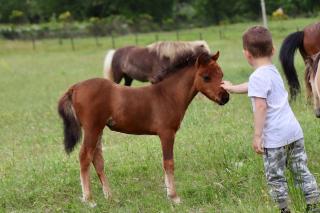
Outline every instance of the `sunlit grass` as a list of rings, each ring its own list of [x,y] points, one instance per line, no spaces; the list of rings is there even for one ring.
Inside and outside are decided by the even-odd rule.
[[[90,209],[80,202],[81,191],[79,177],[78,146],[69,158],[64,152],[62,144],[62,126],[56,111],[57,101],[61,94],[72,84],[81,80],[102,75],[102,63],[105,53],[112,45],[111,38],[99,38],[101,46],[97,47],[93,38],[74,40],[76,51],[72,51],[69,40],[64,40],[61,46],[57,40],[42,40],[36,42],[36,50],[32,50],[32,43],[28,41],[10,41],[0,40],[0,212],[54,212],[58,211],[77,212],[254,212],[273,212],[277,210],[270,199],[265,181],[261,157],[254,154],[251,148],[252,116],[250,101],[245,95],[232,96],[229,104],[223,107],[218,106],[200,95],[196,97],[190,106],[176,138],[175,145],[176,180],[177,190],[184,201],[180,206],[173,206],[166,198],[163,183],[160,142],[156,136],[136,136],[117,133],[105,129],[104,144],[105,170],[110,182],[114,197],[110,202],[105,200],[97,177],[93,169],[91,175],[93,195],[98,205],[96,209]],[[213,51],[220,50],[221,56],[219,62],[225,73],[225,79],[238,83],[247,80],[251,70],[242,56],[241,37],[243,30],[257,23],[246,23],[233,25],[186,30],[179,32],[180,40],[198,40],[201,32],[203,39],[207,40]],[[313,115],[311,106],[307,105],[303,95],[291,105],[304,130],[310,169],[320,182],[319,132],[320,128],[319,121]],[[271,22],[270,27],[278,50],[285,35],[315,21],[316,19],[299,19],[280,22]],[[160,40],[176,40],[176,32],[139,34],[138,44],[143,45],[154,42],[157,34]],[[291,207],[297,212],[302,212],[305,208],[302,193],[290,183],[292,203]],[[115,39],[116,48],[135,43],[135,35],[128,35]],[[296,65],[302,77],[303,63],[298,55]],[[277,56],[274,63],[280,68]],[[220,39],[220,31],[225,35]],[[135,82],[134,87],[142,84]]]

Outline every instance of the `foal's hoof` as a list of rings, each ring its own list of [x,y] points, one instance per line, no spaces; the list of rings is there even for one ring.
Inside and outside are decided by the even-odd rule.
[[[111,192],[108,192],[104,193],[104,195],[105,199],[110,200],[111,200],[112,196],[112,193]]]
[[[88,200],[83,198],[80,198],[82,202],[92,208],[94,208],[98,205],[92,200]]]
[[[177,205],[181,203],[181,200],[179,196],[174,196],[176,197],[172,197],[170,198],[173,203]]]

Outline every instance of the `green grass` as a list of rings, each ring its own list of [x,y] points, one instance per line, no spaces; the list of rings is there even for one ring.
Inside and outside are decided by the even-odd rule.
[[[81,191],[79,176],[78,146],[69,157],[64,152],[62,142],[62,123],[56,111],[57,100],[70,85],[81,80],[102,75],[102,63],[106,50],[112,46],[110,38],[100,38],[101,47],[96,47],[93,39],[75,39],[76,51],[72,51],[68,40],[63,40],[63,45],[59,45],[57,40],[44,40],[36,42],[36,50],[32,51],[32,43],[27,41],[10,41],[0,40],[0,212],[185,212],[277,212],[275,204],[270,200],[264,176],[262,159],[252,151],[251,145],[252,125],[252,115],[250,101],[245,95],[233,95],[226,106],[220,107],[199,94],[189,107],[175,141],[175,173],[177,190],[184,202],[180,205],[175,207],[166,198],[163,184],[162,159],[159,139],[154,136],[140,136],[128,135],[112,132],[106,129],[103,139],[105,148],[104,152],[106,171],[114,196],[111,201],[105,201],[97,176],[92,168],[91,173],[91,180],[93,195],[98,205],[95,209],[91,209],[80,202]],[[213,27],[180,31],[180,40],[190,40],[199,39],[199,31],[212,49],[221,51],[220,64],[225,74],[225,79],[238,83],[247,80],[251,70],[242,56],[241,37],[243,30],[257,23],[244,23],[218,27]],[[306,104],[303,94],[291,105],[304,131],[310,169],[320,183],[319,122],[313,114],[312,106]],[[285,35],[316,21],[317,19],[298,19],[280,22],[271,22],[270,27],[278,50]],[[296,212],[303,212],[305,206],[301,191],[296,189],[289,178],[292,202],[291,207]],[[117,47],[136,43],[133,34],[115,39]],[[139,44],[143,45],[154,41],[155,33],[139,35]],[[168,40],[177,38],[175,32],[158,33],[160,40]],[[297,56],[296,65],[302,77],[303,63],[301,58]],[[219,38],[219,30],[224,32],[225,38]],[[274,57],[275,63],[279,67],[278,58]],[[135,81],[135,86],[142,85]]]

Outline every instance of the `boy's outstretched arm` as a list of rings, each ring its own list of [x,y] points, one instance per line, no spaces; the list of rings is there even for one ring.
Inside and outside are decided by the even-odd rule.
[[[254,133],[253,142],[252,146],[254,150],[257,154],[261,154],[265,151],[263,151],[262,139],[262,135],[265,122],[267,107],[266,99],[257,97],[254,97],[254,104],[255,108],[254,115]]]
[[[235,85],[234,85],[229,81],[223,81],[222,85],[221,86],[226,90],[231,93],[243,94],[248,92],[248,83],[246,82],[241,84]]]

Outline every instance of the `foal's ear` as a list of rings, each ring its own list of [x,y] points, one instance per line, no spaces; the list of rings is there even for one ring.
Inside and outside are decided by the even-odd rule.
[[[218,50],[215,55],[214,53],[214,55],[211,57],[212,60],[217,61],[219,57],[219,53],[220,54]]]
[[[198,68],[202,65],[207,65],[210,61],[210,57],[207,53],[203,53],[199,55],[196,61],[196,68]]]

